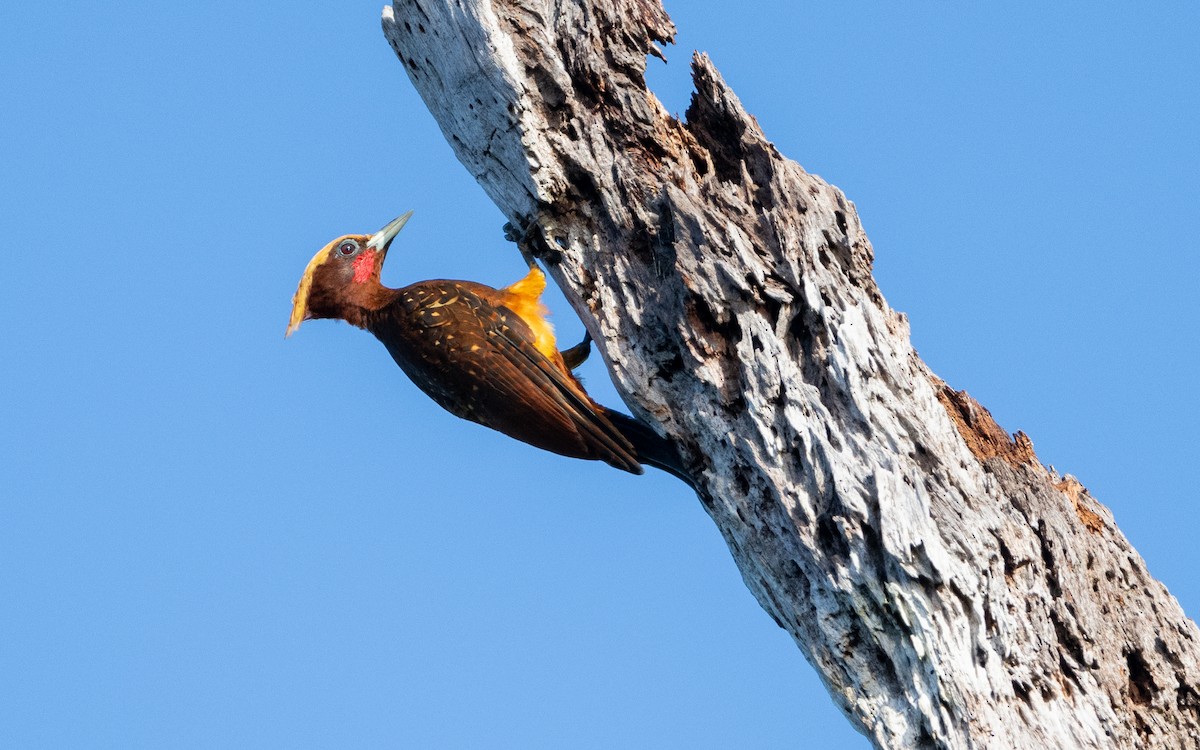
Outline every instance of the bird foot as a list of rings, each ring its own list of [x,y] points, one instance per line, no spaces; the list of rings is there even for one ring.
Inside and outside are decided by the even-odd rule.
[[[554,223],[547,206],[541,206],[534,215],[519,217],[519,227],[512,222],[506,223],[503,228],[505,239],[516,244],[522,256],[530,267],[536,265],[535,260],[541,260],[548,264],[558,264],[561,260],[561,251],[556,246],[562,241],[551,237]]]
[[[564,363],[569,370],[573,370],[577,368],[585,362],[590,354],[592,337],[586,331],[583,340],[575,346],[559,352],[563,359]]]

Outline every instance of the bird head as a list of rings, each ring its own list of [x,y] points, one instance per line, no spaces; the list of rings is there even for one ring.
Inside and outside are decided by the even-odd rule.
[[[293,307],[286,335],[290,336],[304,320],[323,318],[345,318],[348,310],[366,308],[369,300],[380,288],[380,274],[383,262],[391,243],[412,215],[410,211],[388,223],[374,235],[347,235],[339,237],[322,248],[308,263],[293,299]]]

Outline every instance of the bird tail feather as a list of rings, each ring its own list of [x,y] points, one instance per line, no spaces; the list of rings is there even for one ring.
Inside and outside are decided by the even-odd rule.
[[[682,460],[674,444],[656,433],[653,429],[640,420],[605,408],[604,415],[626,438],[634,446],[639,462],[666,471],[696,490],[696,485],[691,475],[683,466]]]

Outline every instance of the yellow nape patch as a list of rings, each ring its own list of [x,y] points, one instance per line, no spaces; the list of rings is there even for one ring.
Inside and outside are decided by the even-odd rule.
[[[339,237],[328,244],[315,254],[308,264],[303,274],[296,292],[293,297],[293,306],[289,323],[285,336],[290,336],[302,323],[307,313],[309,297],[314,273],[318,268],[330,259],[332,248],[343,238]]]
[[[519,281],[501,290],[505,297],[504,304],[520,316],[531,329],[535,337],[535,346],[544,356],[553,361],[558,352],[553,327],[546,318],[549,309],[540,301],[540,297],[546,286],[545,276],[539,268],[533,266],[527,275]]]

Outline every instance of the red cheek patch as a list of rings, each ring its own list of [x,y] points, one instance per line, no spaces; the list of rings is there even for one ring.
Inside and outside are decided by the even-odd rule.
[[[368,249],[361,253],[352,263],[354,273],[353,280],[356,283],[365,283],[370,279],[375,269],[375,263],[376,251]]]

